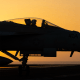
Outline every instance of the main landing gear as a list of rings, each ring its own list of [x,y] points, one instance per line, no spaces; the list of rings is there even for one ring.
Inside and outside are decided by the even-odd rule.
[[[22,66],[21,64],[18,69],[19,69],[19,76],[23,75],[22,74],[22,71],[25,71],[26,72],[26,76],[29,76],[30,70],[29,65],[26,64],[28,59],[28,55],[23,54],[22,62]]]

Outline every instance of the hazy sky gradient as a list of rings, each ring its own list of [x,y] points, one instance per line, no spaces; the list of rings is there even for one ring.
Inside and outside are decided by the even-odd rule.
[[[79,31],[80,33],[80,0],[0,0],[0,21],[5,20],[13,19],[17,18],[32,17],[42,18],[59,26],[66,29]],[[75,53],[72,58],[68,57],[70,56],[70,52],[57,52],[57,58],[39,58],[39,57],[34,58],[29,57],[29,60],[33,60],[33,61],[37,60],[41,61],[39,60],[45,60],[49,61],[47,60],[62,61],[80,61],[80,53],[78,52],[73,52]],[[3,55],[2,52],[0,55],[6,56],[7,55]],[[15,53],[13,52],[12,52],[13,54]]]

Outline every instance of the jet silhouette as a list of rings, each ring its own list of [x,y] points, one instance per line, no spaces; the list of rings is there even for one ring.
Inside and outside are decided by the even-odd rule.
[[[19,66],[19,72],[21,75],[22,71],[23,70],[27,70],[29,73],[29,66],[26,64],[28,59],[28,56],[34,55],[35,57],[35,54],[41,54],[41,56],[48,57],[56,57],[56,51],[71,51],[70,57],[72,57],[74,51],[76,51],[80,52],[79,46],[80,44],[80,33],[76,31],[72,31],[64,29],[43,19],[37,18],[24,18],[20,19],[16,19],[3,21],[0,22],[0,51],[2,51],[2,52],[16,60],[21,61],[22,61],[22,66]],[[3,57],[0,57],[0,62],[3,60],[4,60],[3,63],[5,64],[0,63],[0,64],[0,65],[4,65],[8,64],[7,65],[12,62],[12,61]],[[6,51],[8,50],[12,50],[12,51],[16,50],[17,51],[15,55],[15,56],[8,52]],[[20,59],[16,57],[18,56],[17,55],[20,50],[20,56],[22,56],[24,57]]]

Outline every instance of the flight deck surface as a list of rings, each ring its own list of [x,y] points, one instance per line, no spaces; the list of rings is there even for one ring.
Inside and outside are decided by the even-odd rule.
[[[30,75],[28,76],[25,75],[25,70],[24,72],[21,77],[20,75],[19,77],[18,72],[18,66],[12,67],[12,69],[10,65],[10,68],[8,67],[9,68],[5,67],[1,68],[0,66],[0,80],[6,80],[4,79],[11,80],[64,80],[71,79],[75,79],[79,80],[80,78],[80,65],[77,65],[73,64],[75,65],[66,64],[68,65],[64,64],[59,64],[55,65],[29,65],[30,67]]]

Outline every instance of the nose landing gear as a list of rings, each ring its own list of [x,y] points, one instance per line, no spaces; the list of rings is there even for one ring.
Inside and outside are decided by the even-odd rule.
[[[19,76],[23,75],[22,74],[22,71],[25,71],[26,72],[26,76],[30,76],[29,75],[30,70],[29,65],[26,64],[28,59],[28,55],[23,54],[22,62],[22,66],[21,64],[18,69],[19,69]]]

